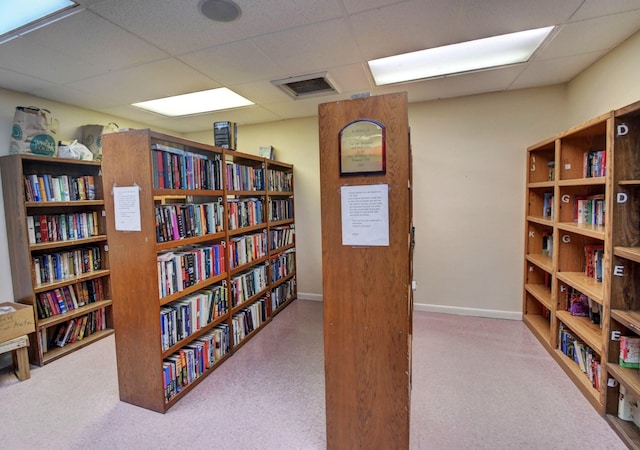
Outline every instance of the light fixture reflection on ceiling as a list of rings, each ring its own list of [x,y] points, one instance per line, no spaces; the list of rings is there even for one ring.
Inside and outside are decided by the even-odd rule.
[[[203,15],[214,21],[221,22],[230,22],[237,19],[241,14],[241,9],[237,4],[230,0],[202,0],[199,4],[199,8]]]
[[[376,84],[381,85],[438,77],[509,65],[528,61],[537,49],[544,41],[555,27],[546,27],[475,40],[372,60],[368,63]]]
[[[197,114],[246,106],[253,105],[254,103],[227,88],[217,88],[213,89],[146,101],[132,104],[134,106],[166,116],[173,117]]]

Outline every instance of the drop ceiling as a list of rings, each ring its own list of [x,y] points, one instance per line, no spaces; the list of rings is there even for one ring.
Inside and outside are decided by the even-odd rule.
[[[640,29],[640,0],[406,0],[235,0],[242,10],[240,19],[227,23],[212,22],[200,14],[197,0],[79,0],[83,11],[0,45],[0,87],[118,116],[180,133],[209,130],[214,120],[231,120],[243,125],[317,115],[317,103],[347,99],[356,94],[407,91],[410,102],[414,102],[563,83],[570,80]],[[528,63],[493,70],[376,88],[366,61],[395,54],[556,24],[559,31]],[[132,107],[131,103],[225,86],[255,102],[253,106],[180,118],[167,118]],[[327,71],[339,92],[294,100],[270,81]]]

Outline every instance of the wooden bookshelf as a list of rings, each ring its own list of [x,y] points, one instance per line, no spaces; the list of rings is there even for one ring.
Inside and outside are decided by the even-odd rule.
[[[112,305],[106,225],[104,217],[104,193],[100,163],[22,154],[0,157],[13,289],[16,301],[33,306],[37,331],[30,335],[30,363],[41,366],[113,333]],[[78,290],[90,284],[92,291],[91,297],[84,305]],[[57,339],[61,329],[68,329],[72,321],[74,325],[66,340]],[[81,256],[89,256],[89,251],[95,264],[82,265]],[[44,190],[35,194],[35,186],[42,184]]]
[[[640,411],[636,410],[632,421],[626,421],[618,416],[619,396],[620,385],[627,389],[626,399],[640,399],[640,384],[637,370],[619,366],[620,344],[616,336],[640,337],[640,181],[640,156],[638,152],[640,140],[640,102],[615,110],[612,131],[615,155],[612,180],[614,200],[610,209],[610,216],[612,220],[612,232],[611,245],[612,249],[610,303],[609,333],[612,338],[608,343],[608,355],[606,369],[606,376],[609,383],[607,390],[606,415],[608,421],[630,448],[640,448],[640,416]]]
[[[608,113],[581,124],[528,148],[527,166],[523,308],[523,320],[585,396],[600,413],[605,411],[606,381],[604,366],[607,360],[609,293],[611,258],[611,227],[608,208],[602,208],[603,204],[610,205],[613,197],[611,183],[613,113]],[[581,366],[574,357],[574,341],[586,349],[580,353],[600,362],[601,368],[600,376],[595,371],[589,372],[588,364]],[[590,317],[577,316],[587,312],[579,307],[588,298],[593,310]],[[586,273],[587,253],[590,261],[595,258],[594,269]],[[599,309],[599,315],[592,314]]]
[[[293,166],[148,130],[138,130],[111,134],[103,138],[103,164],[105,185],[113,187],[137,187],[136,195],[139,201],[140,230],[130,231],[115,226],[121,212],[112,197],[105,202],[112,269],[114,314],[120,400],[158,412],[165,412],[266,325],[274,315],[296,298],[294,260],[287,275],[294,285],[278,308],[273,306],[274,293],[285,281],[272,281],[272,259],[285,252],[295,255],[295,242],[292,237],[286,246],[270,250],[270,230],[294,226],[293,209],[286,222],[269,220],[268,209],[270,195],[293,200]],[[270,165],[287,172],[291,182],[291,189],[284,192],[267,190]],[[176,376],[182,360],[195,359],[200,350],[206,355],[187,377]],[[175,266],[181,267],[179,274],[195,272],[195,275],[170,276]]]
[[[411,384],[412,262],[413,239],[411,199],[412,181],[406,92],[323,104],[319,105],[320,156],[322,226],[322,250],[327,439],[327,448],[409,448],[409,421]],[[342,205],[343,192],[352,189],[368,189],[370,185],[388,185],[389,244],[377,246],[344,244]],[[340,176],[340,133],[348,124],[363,118],[373,120],[385,126],[386,158],[386,173]]]

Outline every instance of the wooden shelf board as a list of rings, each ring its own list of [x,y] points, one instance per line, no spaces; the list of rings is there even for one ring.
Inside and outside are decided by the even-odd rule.
[[[281,196],[286,197],[294,196],[293,195],[293,191],[277,191],[269,190],[268,189],[267,194],[272,197],[276,196],[281,197]]]
[[[64,248],[74,246],[86,245],[91,243],[102,242],[107,240],[107,235],[97,235],[91,237],[78,239],[64,240],[58,241],[54,241],[42,243],[30,244],[30,251],[38,251],[50,249],[55,248]]]
[[[38,293],[46,291],[52,290],[80,282],[102,277],[110,274],[109,270],[103,269],[104,270],[99,270],[85,273],[81,275],[69,278],[62,280],[58,280],[53,282],[40,284],[34,286],[34,293]]]
[[[540,254],[526,254],[526,260],[532,263],[549,273],[552,273],[553,269],[552,258],[548,256]]]
[[[628,328],[635,331],[640,335],[640,312],[636,311],[626,310],[612,309],[610,313],[611,318]]]
[[[566,373],[585,396],[596,410],[602,415],[604,414],[605,405],[599,401],[600,396],[598,391],[593,387],[586,374],[581,371],[578,364],[571,360],[558,349],[553,349],[552,355]]]
[[[605,227],[596,225],[586,224],[580,224],[572,222],[561,222],[557,224],[558,229],[566,231],[584,236],[589,237],[600,240],[605,240]]]
[[[295,269],[294,271],[275,281],[271,283],[271,289],[274,289],[280,285],[291,279],[295,276]]]
[[[224,191],[220,190],[206,190],[200,189],[196,190],[180,189],[153,189],[153,197],[167,197],[176,199],[188,196],[215,197],[224,197]]]
[[[550,288],[544,285],[536,284],[526,284],[525,287],[526,291],[530,293],[534,298],[544,305],[547,309],[552,310],[552,305],[551,292]]]
[[[600,355],[603,355],[602,340],[602,330],[598,325],[591,323],[588,317],[580,317],[572,316],[570,312],[566,311],[556,311],[556,317],[570,328],[575,334]]]
[[[245,234],[254,231],[262,230],[266,228],[266,223],[261,223],[256,225],[245,227],[240,228],[228,231],[229,237],[241,234]]]
[[[266,255],[261,257],[244,264],[241,265],[230,269],[230,275],[234,275],[250,268],[254,266],[256,266],[264,262],[268,259],[268,255]]]
[[[225,231],[211,234],[207,234],[200,236],[186,238],[164,242],[158,243],[156,244],[156,248],[158,251],[170,249],[177,247],[185,246],[203,243],[224,239],[225,235]]]
[[[614,247],[614,255],[628,259],[632,261],[640,263],[640,247]]]
[[[104,205],[104,200],[76,200],[72,201],[38,201],[40,202],[32,201],[25,201],[25,208],[49,208],[72,207],[100,206]]]
[[[615,363],[607,363],[607,370],[608,374],[613,376],[619,383],[623,384],[634,397],[640,398],[640,377],[638,373],[638,369],[624,368]]]
[[[559,186],[566,186],[601,185],[605,186],[605,177],[592,177],[588,178],[583,178],[573,179],[559,180],[558,183]]]
[[[540,216],[533,216],[529,215],[531,216],[527,216],[526,220],[530,222],[531,222],[550,227],[554,226],[553,225],[553,220],[550,218],[548,218]]]
[[[266,195],[266,190],[245,191],[243,190],[227,190],[226,193],[227,196],[248,197],[262,197]]]
[[[632,422],[625,421],[616,416],[608,413],[605,418],[611,427],[618,435],[628,448],[634,450],[640,450],[640,429]]]
[[[269,286],[267,286],[262,290],[248,299],[236,305],[231,308],[231,315],[235,314],[239,311],[249,306],[253,303],[258,300],[268,292]]]
[[[178,351],[183,347],[192,341],[197,339],[204,334],[210,331],[217,326],[226,321],[228,317],[228,312],[216,318],[210,323],[188,336],[178,342],[162,352],[162,359],[165,359],[169,356]]]
[[[276,221],[269,221],[269,226],[272,227],[285,225],[292,224],[294,223],[294,219],[292,218],[288,219],[284,219]]]
[[[93,311],[112,305],[112,300],[102,300],[102,301],[91,303],[65,313],[53,316],[43,319],[38,319],[37,326],[39,328],[47,328],[66,321],[86,314]]]
[[[603,303],[604,295],[604,286],[603,282],[599,282],[592,278],[587,276],[582,272],[557,272],[556,275],[557,279],[577,289],[584,294],[601,304]]]
[[[269,251],[269,257],[271,257],[279,254],[291,248],[295,248],[295,243],[292,243]]]
[[[278,314],[294,301],[297,299],[297,295],[294,295],[293,297],[287,300],[277,308],[276,309],[275,311],[272,311],[272,317],[274,317]]]
[[[172,302],[185,296],[195,292],[219,281],[226,279],[226,272],[223,273],[210,278],[199,282],[192,286],[187,287],[187,288],[164,297],[160,297],[160,305],[162,306]]]
[[[554,181],[543,181],[541,182],[531,182],[527,184],[527,188],[529,189],[546,188],[553,188],[555,183]]]
[[[632,186],[639,185],[640,187],[640,180],[636,179],[631,179],[627,180],[619,180],[618,183],[619,185],[623,185]]]
[[[271,321],[272,317],[269,317],[264,321],[256,328],[243,338],[238,344],[232,345],[232,351],[231,349],[232,354],[239,350],[243,346],[268,324]],[[233,336],[231,335],[231,339],[233,340]]]
[[[523,316],[523,320],[527,326],[531,329],[534,334],[540,340],[549,345],[550,339],[550,325],[547,319],[539,315],[532,315],[526,314]]]
[[[47,364],[57,359],[78,349],[88,345],[96,341],[104,338],[114,333],[114,329],[108,329],[106,330],[98,331],[80,340],[60,348],[53,348],[43,354],[43,360],[44,364]]]

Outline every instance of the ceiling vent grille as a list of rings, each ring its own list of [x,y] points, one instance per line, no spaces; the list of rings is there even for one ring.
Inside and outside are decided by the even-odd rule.
[[[335,83],[331,79],[327,72],[312,74],[272,81],[272,84],[278,87],[294,99],[324,94],[329,94],[338,93]]]

